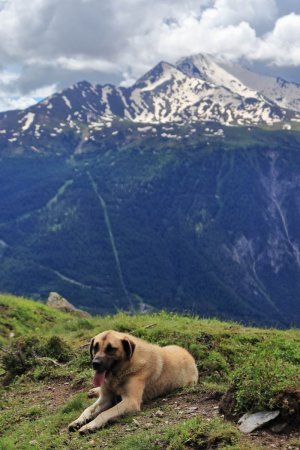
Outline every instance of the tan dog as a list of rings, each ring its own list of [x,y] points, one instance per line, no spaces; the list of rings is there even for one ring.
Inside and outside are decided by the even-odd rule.
[[[194,358],[184,348],[174,345],[161,347],[146,342],[133,336],[111,330],[100,333],[91,340],[90,349],[93,368],[95,372],[94,383],[99,394],[97,401],[83,412],[80,417],[69,425],[69,431],[79,430],[80,434],[94,431],[102,427],[109,421],[113,420],[122,415],[140,410],[142,402],[154,398],[179,387],[197,383],[198,373]]]

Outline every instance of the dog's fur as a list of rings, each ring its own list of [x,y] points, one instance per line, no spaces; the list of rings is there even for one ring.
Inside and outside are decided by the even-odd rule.
[[[148,343],[131,335],[110,330],[101,333],[93,338],[90,345],[90,352],[94,367],[101,363],[100,372],[106,371],[104,383],[98,388],[91,390],[90,394],[98,393],[99,397],[96,402],[85,410],[80,417],[69,425],[69,431],[74,431],[78,429],[81,434],[94,431],[102,427],[108,422],[124,414],[140,410],[142,402],[154,398],[179,387],[197,383],[198,373],[194,358],[184,348],[174,345],[162,347]]]

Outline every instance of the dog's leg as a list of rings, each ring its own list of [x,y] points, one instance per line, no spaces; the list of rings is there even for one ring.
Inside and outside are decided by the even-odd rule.
[[[83,413],[76,420],[69,424],[68,429],[70,431],[76,431],[85,424],[95,418],[97,415],[111,407],[113,403],[113,399],[111,395],[105,394],[100,397],[97,401],[83,411]]]
[[[98,398],[100,396],[101,392],[101,387],[95,387],[97,388],[93,388],[88,391],[88,395],[87,393],[88,398]]]
[[[122,397],[122,401],[113,407],[105,411],[101,414],[97,415],[96,418],[86,425],[80,428],[79,433],[84,434],[91,432],[93,432],[102,427],[109,421],[113,420],[127,413],[135,412],[140,411],[143,393],[145,385],[143,381],[131,379],[130,384],[126,388],[126,393]]]

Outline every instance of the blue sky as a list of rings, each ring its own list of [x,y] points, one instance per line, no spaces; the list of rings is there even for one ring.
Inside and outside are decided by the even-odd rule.
[[[25,107],[37,100],[83,79],[99,83],[109,82],[128,85],[159,61],[166,60],[172,63],[181,57],[197,53],[221,54],[235,60],[241,58],[255,69],[300,82],[300,0],[294,0],[110,0],[106,2],[102,0],[31,0],[29,4],[23,0],[0,0],[0,110]]]

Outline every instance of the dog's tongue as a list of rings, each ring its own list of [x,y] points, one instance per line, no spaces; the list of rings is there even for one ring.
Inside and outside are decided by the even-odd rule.
[[[105,377],[105,373],[106,373],[105,371],[100,373],[96,372],[95,373],[93,381],[95,387],[99,387],[103,384]]]

